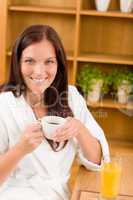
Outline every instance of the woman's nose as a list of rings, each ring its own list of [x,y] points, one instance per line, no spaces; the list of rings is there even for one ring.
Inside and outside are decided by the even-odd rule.
[[[45,66],[44,68],[43,64],[39,63],[34,67],[34,73],[37,74],[41,75],[41,74],[45,72]]]

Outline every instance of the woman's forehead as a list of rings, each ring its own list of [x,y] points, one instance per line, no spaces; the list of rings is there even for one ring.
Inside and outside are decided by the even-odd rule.
[[[22,57],[29,57],[40,58],[40,59],[48,57],[56,57],[55,49],[52,43],[49,41],[45,39],[46,40],[39,41],[41,42],[34,43],[28,46],[24,49],[22,53]]]

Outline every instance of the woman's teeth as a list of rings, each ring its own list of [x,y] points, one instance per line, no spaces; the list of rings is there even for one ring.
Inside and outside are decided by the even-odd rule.
[[[44,79],[31,79],[36,83],[40,83],[44,82]]]

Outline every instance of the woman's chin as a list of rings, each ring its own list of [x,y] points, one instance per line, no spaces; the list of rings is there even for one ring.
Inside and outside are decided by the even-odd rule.
[[[37,95],[39,96],[43,94],[45,90],[33,90],[32,92],[36,95]]]
[[[33,94],[38,95],[39,95],[39,96],[43,94],[46,89],[44,88],[34,88],[36,87],[30,89],[30,90]]]

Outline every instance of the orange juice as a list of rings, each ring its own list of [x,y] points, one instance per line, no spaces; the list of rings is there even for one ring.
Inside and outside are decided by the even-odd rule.
[[[101,197],[110,199],[115,199],[117,197],[120,183],[121,169],[121,167],[119,163],[111,162],[109,163],[104,163],[104,164],[101,170],[101,186],[100,191]]]

